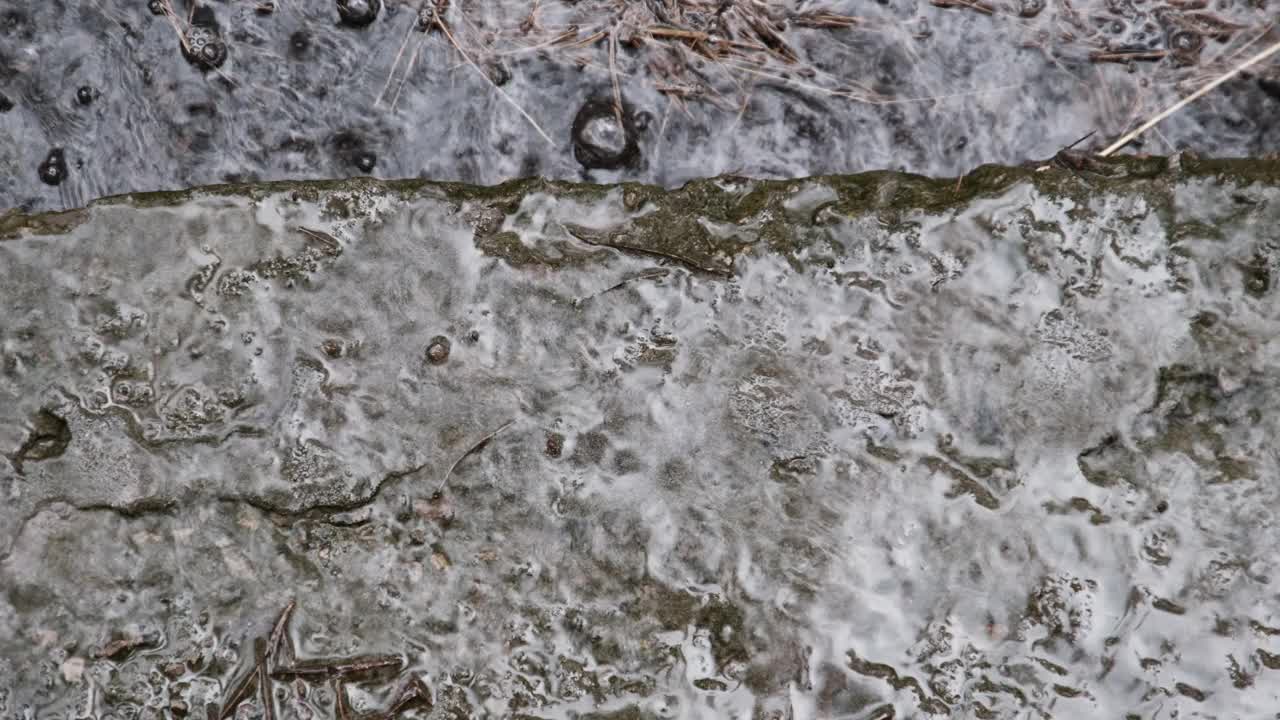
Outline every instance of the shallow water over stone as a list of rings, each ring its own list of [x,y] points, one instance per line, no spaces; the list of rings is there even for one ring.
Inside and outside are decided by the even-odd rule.
[[[391,708],[420,681],[437,717],[1262,717],[1276,709],[1280,683],[1280,611],[1275,601],[1277,376],[1277,172],[1274,163],[1115,163],[1085,179],[1061,168],[984,168],[957,185],[890,173],[772,183],[724,178],[672,190],[527,182],[495,188],[367,181],[246,187],[122,198],[63,215],[1,216],[0,445],[0,715],[8,717],[206,716],[246,687],[239,717],[261,716],[266,686],[273,717],[338,717]],[[429,713],[418,701],[398,714]]]

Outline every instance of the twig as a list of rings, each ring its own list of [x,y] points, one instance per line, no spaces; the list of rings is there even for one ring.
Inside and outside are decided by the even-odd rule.
[[[575,299],[574,304],[579,307],[586,302],[600,296],[622,288],[633,282],[643,280],[663,278],[669,275],[670,271],[665,268],[650,268],[639,272],[616,283],[604,289],[585,297]]]
[[[280,665],[279,655],[282,643],[286,651],[287,661],[289,665],[295,664],[295,655],[292,641],[288,633],[288,627],[291,616],[296,607],[296,600],[291,599],[281,613],[272,631],[268,645],[267,655],[271,671]]]
[[[331,251],[341,251],[341,244],[336,238],[329,234],[324,232],[303,226],[296,226],[297,230],[308,237],[319,242],[324,245]]]
[[[1165,58],[1169,53],[1164,50],[1155,50],[1151,51],[1139,50],[1132,51],[1100,52],[1094,52],[1089,55],[1090,62],[1105,62],[1126,63],[1136,61],[1157,61]]]
[[[176,12],[173,8],[170,0],[162,0],[161,5],[166,19],[177,33],[181,46],[185,52],[190,53],[190,46],[185,32],[179,23]],[[192,13],[194,10],[194,3],[192,6]],[[187,21],[190,22],[190,16]]]
[[[625,127],[623,119],[623,109],[622,98],[616,65],[617,45],[617,36],[621,23],[614,25],[609,34],[609,52],[608,56],[609,68],[612,83],[613,101],[613,109],[619,129],[625,132]]]
[[[567,45],[567,47],[573,48],[584,47],[591,45],[606,37],[607,33],[603,31],[598,31],[582,39]]]
[[[346,691],[345,685],[340,678],[334,680],[333,685],[335,696],[335,705],[339,720],[350,720],[351,712],[349,708],[349,698]]]
[[[423,38],[417,44],[412,54],[404,76],[399,85],[391,103],[391,108],[393,111],[398,103],[398,100],[405,86],[408,82],[414,67],[425,43],[427,39]]]
[[[386,81],[375,102],[375,106],[381,103],[395,75],[404,52],[409,42],[415,25],[411,23],[407,31],[400,47],[397,53],[391,70]]]
[[[262,710],[265,720],[275,720],[276,717],[274,699],[271,686],[268,664],[269,663],[267,638],[260,638],[254,642],[258,676],[257,681],[258,689],[261,694]]]
[[[336,679],[368,675],[385,671],[398,671],[403,667],[404,661],[400,656],[390,655],[381,655],[332,660],[313,660],[301,662],[288,667],[277,669],[273,675],[277,679],[300,678],[313,680],[324,679]]]
[[[451,476],[458,465],[469,456],[482,448],[501,432],[514,423],[514,420],[509,420],[476,442],[454,461],[442,479],[436,493],[442,492]]]
[[[1203,96],[1247,69],[1267,59],[1280,51],[1280,42],[1276,42],[1199,89],[1124,136],[1100,152],[1099,156],[1105,158],[1115,153],[1141,134],[1153,127],[1169,116]]]
[[[556,143],[541,127],[531,115],[526,111],[507,93],[492,80],[487,73],[474,62],[458,43],[443,21],[437,18],[436,23],[448,40],[468,64],[506,101],[525,118],[536,131],[554,148]]]
[[[657,26],[646,28],[645,33],[654,38],[671,38],[684,39],[698,41],[704,41],[708,40],[710,36],[706,33],[690,30]]]
[[[812,11],[810,12],[802,13],[792,18],[793,23],[797,26],[824,29],[833,29],[853,27],[861,23],[863,19],[859,17],[838,14],[828,11]]]
[[[981,0],[931,0],[931,4],[940,8],[953,8],[957,7],[970,8],[983,14],[990,15],[994,14],[994,8]]]
[[[255,664],[237,682],[233,683],[231,691],[228,695],[217,716],[217,720],[224,720],[234,715],[236,710],[241,703],[246,700],[253,691],[259,675],[258,668]]]

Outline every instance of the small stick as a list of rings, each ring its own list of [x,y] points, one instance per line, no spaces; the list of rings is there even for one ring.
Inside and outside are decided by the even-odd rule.
[[[182,47],[185,52],[190,52],[190,46],[185,32],[179,24],[176,12],[173,8],[170,0],[162,0],[162,8],[167,21],[169,22],[178,36]],[[194,13],[194,3],[191,12]],[[190,16],[187,21],[190,22]]]
[[[616,283],[604,289],[585,297],[576,299],[575,304],[580,305],[588,301],[605,294],[624,287],[633,282],[643,280],[663,278],[669,275],[670,271],[665,268],[650,268],[639,272]]]
[[[295,661],[295,654],[292,641],[288,634],[288,625],[292,614],[296,607],[296,600],[291,599],[281,613],[274,627],[269,640],[268,655],[272,671],[280,665],[279,654],[282,642],[286,650],[287,664],[292,665]]]
[[[1280,52],[1280,42],[1277,42],[1243,62],[1160,113],[1100,152],[1099,156],[1105,158],[1115,153],[1136,138],[1168,117],[1234,77],[1245,70],[1259,63]]]
[[[411,23],[397,53],[391,70],[386,81],[375,102],[375,106],[381,103],[395,75],[404,52],[410,40],[414,27]]]
[[[330,665],[330,672],[340,677],[363,674],[386,669],[399,670],[403,667],[404,661],[400,656],[373,656],[341,661]]]
[[[597,31],[597,32],[582,39],[576,42],[569,44],[568,47],[574,48],[581,47],[585,47],[593,44],[606,37],[607,33],[604,31]]]
[[[305,661],[286,668],[279,668],[274,674],[277,679],[294,678],[310,678],[314,679],[331,678],[341,678],[351,676],[366,675],[376,671],[389,669],[398,670],[403,667],[404,660],[400,656],[386,655],[382,656],[370,656],[333,660],[315,660]]]
[[[1064,148],[1062,150],[1069,150],[1074,148],[1086,140],[1093,136],[1096,132],[1096,130],[1092,130],[1080,138]]]
[[[979,0],[931,0],[931,4],[937,7],[941,8],[966,7],[977,11],[983,14],[990,15],[994,14],[994,9],[989,5]]]
[[[274,696],[272,690],[268,666],[268,646],[266,638],[259,638],[255,643],[255,651],[257,663],[258,684],[261,695],[264,716],[265,720],[275,720]]]
[[[387,716],[394,716],[406,708],[416,703],[424,704],[428,712],[433,704],[430,691],[417,674],[411,674],[409,679],[405,684],[398,697],[387,711]]]
[[[345,686],[340,679],[334,680],[335,702],[337,713],[339,720],[350,720],[349,699],[346,692]]]
[[[476,64],[457,42],[445,23],[437,17],[436,23],[448,40],[463,58],[499,95],[522,115],[530,124],[552,147],[556,147],[556,143],[541,127],[528,112],[523,109],[513,98],[500,87],[494,83],[485,71]]]
[[[236,709],[252,692],[258,676],[257,667],[255,666],[242,676],[239,681],[232,685],[233,689],[217,715],[217,720],[224,720],[234,714]]]
[[[621,131],[625,133],[622,99],[618,77],[616,62],[617,48],[617,36],[621,23],[617,23],[612,29],[609,34],[608,60],[613,92],[613,107],[616,120]]]
[[[827,11],[816,11],[803,13],[792,19],[797,26],[817,28],[844,28],[856,26],[863,20],[858,17],[838,14]]]
[[[332,250],[341,250],[341,243],[330,234],[303,226],[296,226],[297,230],[310,238],[321,242]],[[293,601],[291,601],[288,611],[292,610]]]
[[[436,491],[436,495],[442,492],[452,474],[458,465],[466,458],[483,447],[501,432],[514,423],[514,420],[509,420],[491,432],[475,443],[453,462],[442,479],[439,486]]]
[[[1157,61],[1165,58],[1168,54],[1166,50],[1142,51],[1133,51],[1103,52],[1096,52],[1089,54],[1090,62],[1105,62],[1126,63],[1134,61]]]
[[[650,37],[657,38],[667,37],[672,38],[707,41],[710,36],[702,32],[680,29],[655,26],[646,29],[646,32]]]
[[[425,39],[419,41],[412,54],[404,76],[403,76],[391,103],[391,108],[393,111],[398,103],[398,100],[405,86],[408,82],[417,60],[425,43]]]

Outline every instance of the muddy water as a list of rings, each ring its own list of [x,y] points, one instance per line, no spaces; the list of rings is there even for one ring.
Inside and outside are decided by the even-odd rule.
[[[7,219],[0,230],[3,371],[0,375],[0,715],[13,718],[215,716],[235,698],[239,717],[342,717],[394,708],[400,716],[569,718],[1266,717],[1280,704],[1280,606],[1275,602],[1277,378],[1275,276],[1280,193],[1273,165],[1203,165],[1186,158],[1181,169],[1131,163],[1085,182],[1062,169],[984,171],[958,186],[893,175],[777,183],[712,180],[676,192],[524,183],[495,190],[360,181],[135,198],[61,216]]]
[[[526,176],[600,180],[632,179],[673,187],[691,179],[732,172],[757,177],[795,177],[889,168],[950,177],[987,162],[1016,163],[1049,156],[1092,130],[1098,134],[1085,145],[1100,146],[1276,37],[1266,32],[1276,13],[1258,0],[1214,2],[980,2],[946,8],[915,1],[742,4],[773,8],[797,62],[744,67],[735,57],[705,61],[684,40],[621,44],[613,59],[594,31],[619,27],[633,34],[657,22],[648,9],[665,3],[631,3],[633,13],[604,2],[452,2],[445,16],[452,34],[415,32],[418,3],[384,0],[374,21],[361,27],[340,23],[336,3],[325,0],[243,0],[194,3],[173,0],[178,25],[150,11],[147,0],[0,0],[0,208],[63,209],[109,194],[251,180],[374,176],[493,183]],[[1273,66],[1232,82],[1160,126],[1138,150],[1160,155],[1189,148],[1209,156],[1251,156],[1280,151],[1280,77]],[[609,158],[630,146],[626,162],[582,161],[571,140],[581,110],[604,97],[611,105],[614,81],[630,109],[625,140],[616,126],[594,133]],[[858,18],[851,28],[807,28],[798,14],[824,10]],[[184,58],[178,32],[187,32],[192,46],[218,48],[210,61]],[[1095,58],[1155,52],[1159,60],[1123,64]],[[575,43],[550,44],[567,32]]]

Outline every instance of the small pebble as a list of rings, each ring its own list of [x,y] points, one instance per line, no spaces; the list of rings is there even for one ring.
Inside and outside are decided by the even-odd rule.
[[[561,457],[563,450],[565,438],[563,434],[551,432],[547,434],[546,438],[545,453],[548,457],[555,458]]]
[[[45,183],[52,186],[58,185],[67,177],[67,168],[64,153],[61,148],[52,148],[38,169],[40,179]]]
[[[426,358],[431,364],[440,365],[444,363],[448,360],[451,348],[449,340],[443,336],[437,336],[431,340],[426,351]]]

